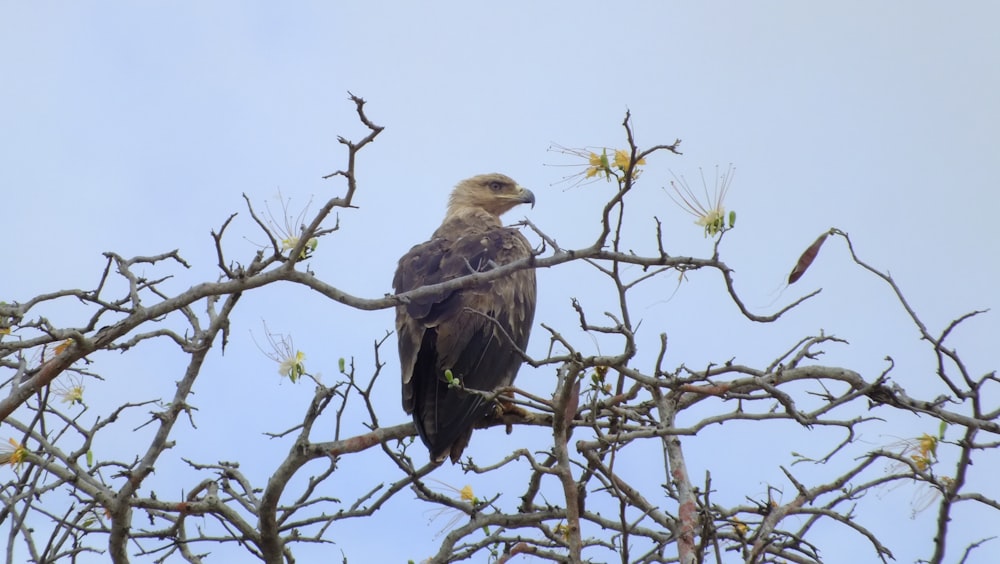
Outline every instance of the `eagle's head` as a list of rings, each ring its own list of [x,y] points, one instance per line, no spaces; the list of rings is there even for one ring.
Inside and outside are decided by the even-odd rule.
[[[529,190],[520,186],[510,177],[497,173],[476,176],[462,181],[455,188],[450,197],[449,204],[449,215],[460,210],[475,209],[482,209],[494,215],[499,216],[522,203],[529,203],[533,206],[535,202],[534,194]]]

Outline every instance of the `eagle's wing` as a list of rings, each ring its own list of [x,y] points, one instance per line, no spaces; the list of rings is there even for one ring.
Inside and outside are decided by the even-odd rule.
[[[467,443],[474,425],[489,413],[492,407],[480,395],[449,386],[445,379],[445,371],[449,369],[465,388],[486,391],[512,383],[522,359],[510,341],[522,350],[526,346],[535,307],[535,278],[533,270],[527,269],[479,286],[418,298],[397,307],[397,327],[402,368],[403,407],[414,415],[414,420],[434,459],[442,459],[450,453],[456,460]],[[445,234],[415,247],[400,260],[393,287],[399,293],[488,270],[530,255],[531,249],[526,239],[515,228],[467,229],[453,236]]]

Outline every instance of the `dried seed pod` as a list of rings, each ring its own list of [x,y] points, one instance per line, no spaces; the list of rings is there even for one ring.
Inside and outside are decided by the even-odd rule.
[[[792,284],[799,280],[813,262],[829,233],[828,232],[823,234],[812,243],[800,257],[788,278],[788,284]]]

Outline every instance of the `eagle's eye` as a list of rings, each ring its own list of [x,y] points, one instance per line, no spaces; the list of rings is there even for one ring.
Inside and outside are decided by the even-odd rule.
[[[501,191],[504,187],[504,183],[497,181],[491,181],[488,185],[488,186],[492,191],[497,192]]]

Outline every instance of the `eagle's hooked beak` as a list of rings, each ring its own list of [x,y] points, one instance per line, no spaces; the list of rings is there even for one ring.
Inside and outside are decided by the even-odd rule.
[[[535,197],[532,191],[523,187],[519,186],[517,187],[520,189],[519,198],[520,203],[530,203],[533,209],[535,202]]]

